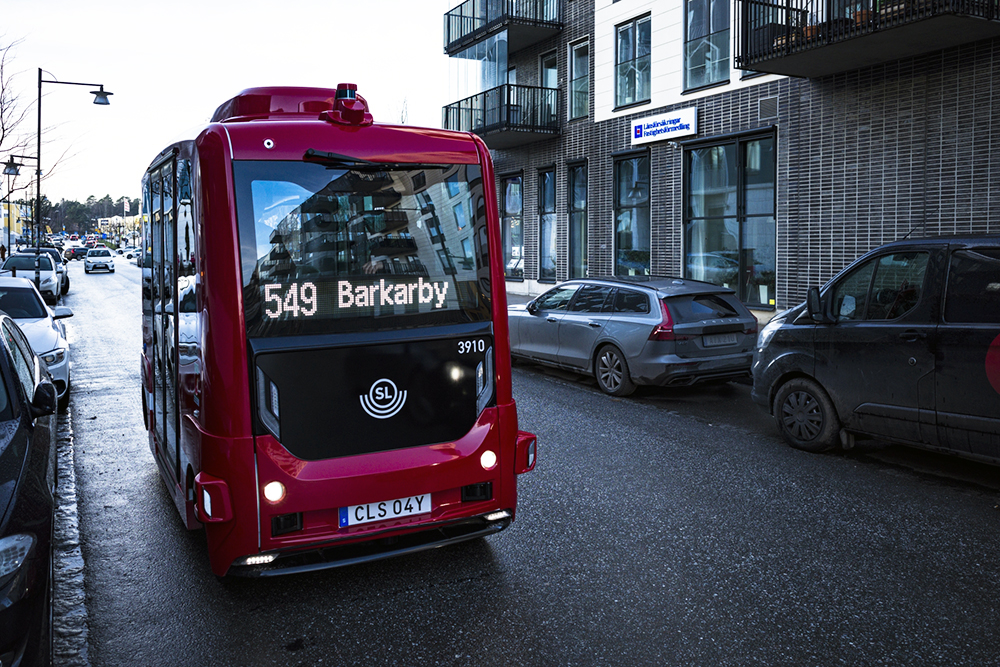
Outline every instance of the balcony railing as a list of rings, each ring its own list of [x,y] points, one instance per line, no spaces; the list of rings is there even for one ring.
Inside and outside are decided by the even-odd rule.
[[[561,98],[561,90],[509,84],[505,84],[454,103],[443,108],[443,128],[448,129],[474,132],[482,137],[490,148],[508,148],[550,138],[560,133],[559,113]]]
[[[737,0],[740,13],[740,33],[737,39],[736,65],[741,69],[804,77],[818,77],[921,54],[1000,35],[1000,0]]]
[[[444,46],[446,54],[453,55],[465,48],[502,29],[508,29],[508,52],[513,52],[552,36],[562,29],[561,16],[561,0],[468,0],[444,15]]]

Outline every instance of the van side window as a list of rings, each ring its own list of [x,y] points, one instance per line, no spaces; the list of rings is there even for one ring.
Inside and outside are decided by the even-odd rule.
[[[886,255],[870,260],[856,269],[834,288],[833,307],[838,321],[875,320],[889,320],[901,317],[916,306],[922,293],[929,253],[925,252],[905,252]]]
[[[844,279],[839,282],[834,288],[833,301],[833,312],[838,321],[850,321],[864,319],[868,295],[876,261],[869,261],[853,271]]]
[[[952,254],[948,277],[944,317],[945,321],[953,323],[1000,323],[1000,247],[960,249]]]
[[[879,257],[872,288],[866,320],[887,320],[899,318],[914,308],[920,300],[929,256],[928,252],[905,252]]]

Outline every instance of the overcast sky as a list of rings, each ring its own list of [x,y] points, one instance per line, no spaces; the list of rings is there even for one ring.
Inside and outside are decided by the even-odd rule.
[[[175,0],[156,3],[140,0],[2,0],[0,44],[21,40],[8,64],[17,95],[31,110],[22,128],[32,137],[28,155],[35,155],[37,69],[42,67],[45,79],[101,84],[112,93],[110,106],[95,106],[88,87],[43,83],[42,120],[42,170],[50,175],[42,181],[42,193],[55,203],[63,199],[83,201],[89,196],[139,197],[142,172],[163,147],[205,125],[218,105],[248,87],[281,85],[334,87],[341,82],[358,83],[358,92],[367,99],[376,122],[399,122],[405,100],[408,124],[440,127],[442,106],[447,105],[449,62],[443,52],[442,17],[454,3],[445,0],[287,0],[283,2],[248,0]],[[28,161],[17,182],[23,185],[34,164]],[[0,161],[10,153],[4,145]]]

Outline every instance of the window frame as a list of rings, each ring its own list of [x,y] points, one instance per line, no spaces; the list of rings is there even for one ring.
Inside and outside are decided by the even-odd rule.
[[[569,279],[589,277],[589,219],[588,215],[589,199],[589,163],[585,160],[567,164],[566,190],[568,235],[567,269]],[[581,268],[580,275],[575,275],[574,248],[577,241],[575,231],[577,227],[575,220],[576,215],[582,216],[582,223],[583,237],[581,247]],[[575,172],[582,168],[584,187],[584,204],[582,208],[575,208],[574,186],[576,179]]]
[[[714,25],[709,25],[709,31],[702,36],[695,38],[691,38],[688,18],[690,5],[695,2],[710,5],[706,13],[711,24],[712,15],[711,8],[712,0],[684,0],[683,9],[684,22],[683,27],[684,35],[682,53],[682,93],[689,93],[716,87],[727,85],[731,82],[733,59],[732,49],[730,45],[730,36],[732,28],[732,17],[727,4],[727,19],[725,28],[716,30]],[[726,58],[727,65],[724,69],[725,75],[717,80],[691,85],[689,54],[690,45],[697,41],[711,43],[711,38],[720,34],[722,43],[726,45],[728,52]],[[721,0],[724,4],[726,0]]]
[[[614,70],[613,74],[614,88],[614,111],[622,110],[644,105],[651,104],[652,60],[652,39],[651,14],[647,13],[614,26]],[[632,63],[632,72],[636,74],[633,82],[635,99],[625,102],[621,101],[619,68],[625,63]],[[619,62],[620,44],[620,36],[622,29],[627,27],[632,27],[632,42],[630,46],[633,56],[630,60]],[[645,79],[647,97],[639,99],[638,94],[638,69],[636,63],[641,58],[646,58],[647,72]],[[650,39],[647,52],[644,57],[638,55],[638,44],[639,27],[640,23],[648,23]]]
[[[556,282],[558,273],[558,247],[556,209],[557,203],[557,173],[555,165],[539,168],[537,174],[538,242],[538,281],[542,283]],[[553,264],[550,275],[544,275],[543,270],[543,260],[546,256],[543,252],[543,240],[547,233],[549,234],[551,246],[548,250]],[[546,176],[551,176],[551,187],[546,189]],[[547,195],[551,194],[551,202]]]
[[[568,52],[567,56],[568,66],[568,103],[567,114],[570,121],[589,118],[590,114],[590,68],[591,62],[589,37],[567,45]],[[575,56],[577,49],[586,46],[586,71],[581,75],[575,70]],[[581,113],[577,113],[575,83],[579,81],[586,81],[585,85],[584,108]]]
[[[613,246],[612,259],[613,263],[612,274],[616,276],[627,275],[652,275],[651,259],[652,255],[652,231],[653,227],[651,216],[652,212],[651,199],[652,172],[650,151],[648,150],[632,151],[613,156],[612,193],[613,230],[612,234]],[[620,165],[625,162],[633,160],[639,160],[645,158],[647,167],[646,175],[647,195],[643,206],[636,205],[627,208],[631,210],[645,209],[647,213],[647,218],[649,238],[649,256],[644,274],[622,274],[618,272],[619,234],[617,227],[619,214],[624,208],[619,205],[617,193],[617,186],[619,178],[618,171]],[[633,246],[630,250],[637,250]]]
[[[505,280],[518,281],[524,281],[524,177],[523,172],[517,172],[500,175],[498,196],[499,202],[499,213],[501,224],[501,240],[503,256]],[[518,182],[520,193],[520,211],[516,214],[512,214],[507,211],[507,183],[514,180]],[[514,261],[511,231],[511,224],[515,219],[520,229],[520,243],[518,260],[514,267],[515,271],[510,274],[508,264]],[[517,271],[519,266],[519,275]]]
[[[692,220],[712,220],[721,216],[702,216],[695,218],[690,215],[692,170],[690,155],[692,151],[723,146],[732,147],[736,155],[736,196],[735,213],[720,217],[735,219],[737,227],[736,268],[735,286],[731,286],[742,303],[757,310],[775,310],[777,299],[777,212],[778,166],[777,158],[778,138],[776,129],[772,128],[763,131],[748,132],[744,134],[728,135],[685,143],[683,159],[681,228],[682,238],[682,275],[686,278],[695,279],[688,270],[689,256],[692,252],[690,236]],[[744,280],[746,271],[744,265],[744,246],[748,220],[764,217],[759,212],[748,212],[747,202],[748,194],[746,171],[747,146],[754,142],[771,139],[774,157],[772,178],[771,215],[772,223],[775,227],[773,285],[768,290],[768,301],[774,300],[776,304],[766,303],[759,299],[751,300],[748,293],[744,294]]]

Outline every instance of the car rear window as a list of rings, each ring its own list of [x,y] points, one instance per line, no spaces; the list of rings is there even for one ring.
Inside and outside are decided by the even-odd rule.
[[[738,317],[742,314],[734,304],[726,300],[723,296],[711,294],[703,295],[684,295],[664,298],[663,301],[670,310],[671,316],[676,324],[684,324],[716,319]]]

